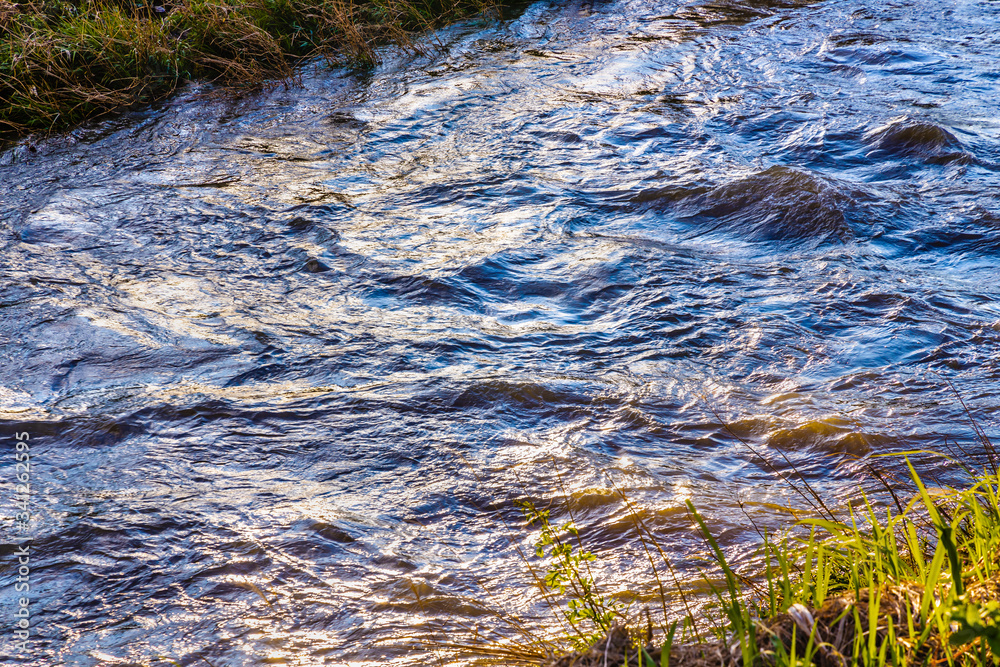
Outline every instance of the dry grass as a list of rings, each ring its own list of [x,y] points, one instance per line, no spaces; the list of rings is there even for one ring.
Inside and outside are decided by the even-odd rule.
[[[212,80],[228,87],[249,88],[288,77],[298,59],[321,54],[334,61],[361,64],[375,61],[375,46],[389,42],[405,43],[413,31],[429,29],[448,21],[494,9],[493,0],[207,0],[33,0],[22,3],[0,0],[0,136],[8,137],[63,129],[82,121],[167,97],[186,79]]]

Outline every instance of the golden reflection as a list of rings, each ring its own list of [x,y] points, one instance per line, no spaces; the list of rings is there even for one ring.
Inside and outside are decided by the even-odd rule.
[[[30,395],[25,392],[13,389],[0,385],[0,418],[15,420],[35,419],[40,418],[46,413],[35,402]]]
[[[235,317],[232,300],[223,298],[201,280],[189,276],[165,275],[153,281],[123,280],[115,286],[127,295],[129,310],[143,311],[160,327],[177,334],[199,338],[220,345],[238,345],[239,341],[215,330],[228,317]],[[218,318],[221,323],[207,322]]]
[[[143,346],[154,349],[161,347],[161,343],[147,334],[128,325],[129,316],[108,310],[89,307],[78,309],[77,314],[87,320],[91,325],[109,330],[131,338]]]

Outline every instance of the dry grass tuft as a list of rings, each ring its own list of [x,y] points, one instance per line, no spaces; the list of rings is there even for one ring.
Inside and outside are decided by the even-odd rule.
[[[268,81],[286,79],[299,59],[321,54],[333,61],[361,64],[374,62],[376,45],[392,42],[406,44],[412,32],[432,28],[445,22],[494,9],[493,0],[137,0],[32,0],[22,3],[0,0],[0,138],[63,129],[85,120],[168,97],[183,80],[212,80],[229,87],[255,88]]]

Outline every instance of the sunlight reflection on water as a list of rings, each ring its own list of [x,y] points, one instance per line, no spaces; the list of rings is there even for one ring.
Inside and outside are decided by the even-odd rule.
[[[134,664],[161,655],[217,665],[427,664],[426,641],[452,640],[468,629],[509,633],[514,613],[533,628],[553,622],[517,551],[531,551],[533,537],[512,501],[528,497],[564,521],[566,495],[602,576],[622,595],[651,600],[657,589],[618,484],[692,583],[705,548],[683,504],[695,501],[737,564],[748,563],[756,538],[744,510],[761,526],[779,526],[804,501],[777,478],[785,457],[836,503],[855,498],[872,455],[971,440],[971,427],[946,382],[953,382],[990,433],[996,429],[1000,317],[996,280],[1000,237],[995,4],[883,6],[829,2],[663,3],[628,0],[598,4],[537,2],[503,25],[460,25],[438,35],[445,47],[423,56],[394,54],[366,77],[309,65],[300,82],[236,101],[208,100],[196,89],[164,106],[3,154],[0,415],[10,432],[29,431],[37,452],[38,633],[30,660],[2,654],[9,664]]]

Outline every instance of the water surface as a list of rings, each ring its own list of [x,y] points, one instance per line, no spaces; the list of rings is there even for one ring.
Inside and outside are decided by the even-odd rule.
[[[956,440],[975,454],[971,426],[948,384],[953,383],[987,431],[996,434],[1000,388],[1000,119],[1000,4],[987,1],[621,2],[534,4],[507,23],[460,25],[427,40],[425,54],[393,54],[367,75],[307,66],[299,83],[232,101],[199,87],[160,108],[3,152],[0,191],[0,412],[5,440],[28,431],[34,449],[32,654],[1,648],[6,664],[149,665],[162,655],[187,665],[429,664],[412,644],[466,626],[507,629],[495,614],[543,623],[549,611],[531,591],[516,548],[532,541],[511,501],[526,496],[543,505],[570,496],[599,570],[617,591],[646,596],[655,590],[627,513],[611,488],[611,478],[639,504],[685,576],[694,579],[702,544],[682,506],[693,498],[739,564],[756,539],[737,503],[766,525],[783,521],[770,505],[804,505],[764,460],[787,470],[782,454],[834,503],[856,497],[865,457]],[[14,609],[13,569],[5,565],[0,605]],[[3,527],[5,563],[21,537],[8,520]],[[13,484],[6,484],[3,505],[13,518]]]

